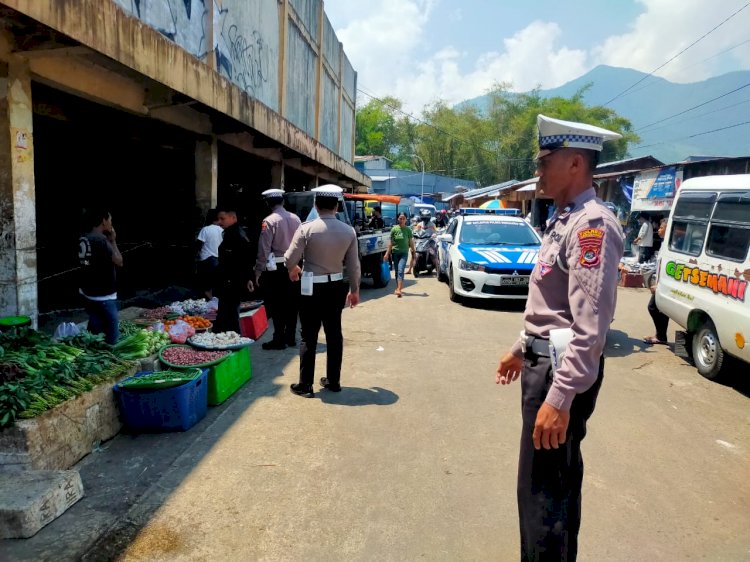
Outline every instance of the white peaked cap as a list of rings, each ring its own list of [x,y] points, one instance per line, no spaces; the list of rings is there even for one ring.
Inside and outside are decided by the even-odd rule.
[[[323,197],[340,198],[344,190],[340,187],[332,184],[326,184],[312,189],[310,190],[318,196]]]
[[[559,148],[577,148],[602,151],[604,141],[620,139],[623,135],[595,126],[577,122],[564,121],[539,114],[537,118],[539,141],[539,157],[543,156],[549,151]]]
[[[263,191],[261,195],[265,198],[283,198],[284,192],[283,190],[279,189],[270,189]]]

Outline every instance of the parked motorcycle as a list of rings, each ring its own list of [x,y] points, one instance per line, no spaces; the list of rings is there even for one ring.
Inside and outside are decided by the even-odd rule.
[[[413,272],[414,276],[418,277],[419,273],[426,271],[430,274],[437,269],[438,261],[438,248],[436,239],[432,232],[428,229],[422,229],[414,232],[414,236],[416,252],[416,257]]]

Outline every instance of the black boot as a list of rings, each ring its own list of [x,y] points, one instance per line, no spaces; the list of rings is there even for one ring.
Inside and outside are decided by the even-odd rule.
[[[306,386],[299,384],[290,384],[290,391],[294,394],[305,397],[310,398],[314,398],[314,394],[312,386]]]
[[[321,377],[320,382],[321,386],[332,392],[340,392],[341,388],[340,384],[338,384],[334,385],[330,383],[327,377]]]

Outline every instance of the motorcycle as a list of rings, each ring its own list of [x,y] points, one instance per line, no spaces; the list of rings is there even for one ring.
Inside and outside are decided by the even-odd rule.
[[[413,272],[414,276],[418,277],[419,273],[425,271],[430,274],[437,269],[438,261],[438,248],[436,239],[432,232],[428,229],[421,229],[414,233],[416,256]]]

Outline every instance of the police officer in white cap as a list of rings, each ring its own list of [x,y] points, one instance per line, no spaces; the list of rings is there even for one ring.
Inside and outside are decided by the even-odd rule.
[[[272,340],[261,345],[264,350],[279,350],[296,346],[296,331],[300,291],[299,284],[290,280],[284,256],[301,221],[296,215],[283,208],[283,189],[268,189],[261,194],[272,212],[263,220],[259,240],[257,257],[254,269],[256,284],[263,289],[268,313],[272,320],[274,331]]]
[[[343,351],[343,337],[341,329],[342,310],[347,305],[353,307],[359,303],[360,268],[357,239],[354,229],[337,218],[335,214],[343,189],[331,184],[313,188],[318,218],[304,223],[296,232],[289,248],[285,254],[286,262],[290,264],[289,275],[293,281],[301,280],[300,318],[301,330],[300,361],[300,383],[291,385],[291,392],[300,396],[314,397],[313,385],[318,334],[322,323],[326,336],[327,358],[326,377],[322,377],[319,384],[330,391],[337,392],[341,391],[340,380]],[[347,286],[343,274],[344,266],[350,279]],[[304,270],[296,265],[304,257]]]
[[[496,375],[496,383],[506,385],[522,377],[522,408],[523,426],[520,447],[517,491],[518,495],[522,560],[575,560],[577,555],[577,537],[580,525],[581,491],[583,468],[580,445],[586,433],[586,422],[593,412],[603,375],[605,338],[615,310],[617,269],[623,252],[622,231],[613,214],[596,198],[592,176],[604,141],[618,139],[622,135],[597,127],[538,115],[539,151],[537,158],[538,194],[554,198],[557,208],[546,230],[536,266],[532,274],[521,336],[512,349],[501,358]]]

